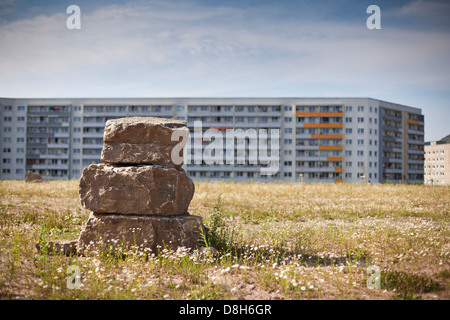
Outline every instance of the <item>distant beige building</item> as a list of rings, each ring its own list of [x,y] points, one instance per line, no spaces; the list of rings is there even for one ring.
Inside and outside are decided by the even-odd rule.
[[[425,160],[424,171],[425,183],[431,185],[431,184],[438,185],[450,185],[450,141],[448,141],[449,136],[440,141],[434,141],[429,143],[425,145]]]

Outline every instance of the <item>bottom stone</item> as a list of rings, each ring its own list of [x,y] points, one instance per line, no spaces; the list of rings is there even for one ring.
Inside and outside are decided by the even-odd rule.
[[[191,215],[187,214],[185,215],[165,217],[159,216],[126,215],[114,214],[96,214],[92,212],[84,228],[81,232],[78,242],[78,251],[82,252],[91,248],[102,248],[108,250],[116,251],[120,248],[125,251],[134,246],[143,249],[149,248],[154,251],[159,247],[171,249],[175,250],[179,247],[194,248],[198,247],[201,240],[201,234],[205,231],[201,217]]]

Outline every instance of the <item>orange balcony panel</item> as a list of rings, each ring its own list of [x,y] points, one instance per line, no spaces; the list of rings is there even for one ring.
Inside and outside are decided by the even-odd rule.
[[[333,171],[338,172],[343,172],[343,168],[335,168],[335,170]]]
[[[343,148],[343,146],[319,146],[319,150],[342,150]]]
[[[313,134],[312,133],[311,138],[316,139],[342,139],[343,137],[343,135],[341,134]]]
[[[420,123],[420,122],[416,120],[410,120],[412,119],[408,120],[408,123],[413,124],[419,125]]]
[[[335,183],[342,183],[343,181],[343,179],[335,179]]]
[[[311,117],[342,117],[344,113],[340,112],[296,112],[296,116]]]
[[[343,126],[343,124],[341,123],[304,123],[303,126],[305,128],[342,128]]]
[[[343,161],[343,157],[327,157],[327,161]]]

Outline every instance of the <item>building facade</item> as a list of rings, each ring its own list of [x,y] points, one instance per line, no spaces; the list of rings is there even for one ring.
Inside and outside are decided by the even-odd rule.
[[[48,179],[79,179],[82,169],[100,160],[105,122],[110,119],[132,116],[155,116],[186,121],[191,133],[185,152],[184,168],[190,177],[197,180],[229,180],[329,182],[367,182],[422,183],[424,179],[424,118],[420,109],[369,98],[132,98],[14,99],[0,98],[0,152],[0,179],[23,179],[28,170],[36,172]],[[268,175],[261,172],[264,162],[262,157],[252,161],[252,155],[259,151],[250,142],[251,136],[246,137],[243,150],[233,143],[233,157],[241,156],[242,161],[209,163],[205,157],[205,152],[211,142],[207,137],[194,135],[197,123],[201,123],[201,134],[212,128],[225,134],[231,129],[249,134],[255,132],[277,132],[277,157],[280,163],[275,173]],[[226,151],[223,155],[224,161],[227,156]]]
[[[426,144],[425,147],[425,158],[424,173],[425,183],[429,185],[450,185],[450,143],[447,141],[433,141]]]

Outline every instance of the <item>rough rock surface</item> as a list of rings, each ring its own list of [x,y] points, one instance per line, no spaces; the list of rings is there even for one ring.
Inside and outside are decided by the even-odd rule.
[[[36,244],[36,246],[37,250],[41,253],[45,252],[48,254],[53,254],[72,255],[76,253],[77,251],[77,247],[78,241],[76,240],[69,240],[61,239],[59,240],[54,240],[50,241],[44,245],[41,243]]]
[[[183,169],[179,170],[172,168],[164,168],[157,166],[122,166],[102,164],[93,164],[84,169],[79,185],[79,193],[82,205],[95,213],[108,213],[167,216],[186,214],[195,189],[193,181],[188,177]]]
[[[127,250],[132,246],[136,246],[141,249],[147,248],[154,250],[161,248],[175,249],[179,247],[194,248],[198,247],[202,232],[203,225],[201,217],[191,215],[187,214],[174,217],[144,216],[136,215],[102,214],[91,214],[80,235],[78,242],[78,248],[81,253],[86,249],[102,247],[103,249],[116,251],[118,247]]]
[[[33,171],[28,171],[25,178],[25,182],[42,182],[44,181],[42,177],[37,173],[31,172]]]
[[[101,157],[102,163],[123,164],[155,164],[167,167],[173,167],[179,169],[182,167],[183,151],[187,139],[180,138],[176,141],[172,141],[172,135],[175,131],[182,136],[187,137],[189,133],[186,122],[168,119],[149,117],[130,117],[126,118],[107,120],[104,131],[103,146]],[[172,159],[172,149],[177,146],[175,151],[180,157],[180,164],[176,159]],[[181,141],[185,141],[181,145]]]

